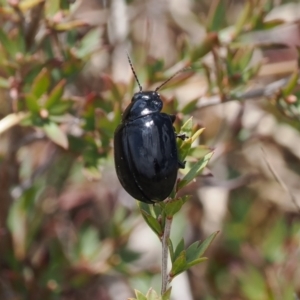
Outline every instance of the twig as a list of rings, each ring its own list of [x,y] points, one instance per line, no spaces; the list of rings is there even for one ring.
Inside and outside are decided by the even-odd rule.
[[[26,49],[29,50],[32,46],[32,44],[35,38],[35,36],[39,28],[39,26],[38,25],[42,17],[44,5],[44,2],[42,2],[35,6],[31,11],[31,20],[26,29],[25,39],[26,43]]]
[[[225,100],[221,97],[218,95],[213,96],[206,99],[199,99],[199,103],[197,106],[198,108],[202,108],[219,104],[226,102],[237,100],[246,100],[258,98],[263,97],[269,97],[275,94],[278,90],[282,88],[289,82],[290,78],[290,76],[271,83],[265,86],[255,89],[247,91],[246,92],[234,95],[229,95]],[[297,83],[300,84],[300,79],[298,79]],[[300,76],[300,72],[299,71],[298,76]]]
[[[171,217],[166,217],[165,222],[164,232],[162,238],[162,282],[161,295],[162,295],[166,292],[169,278],[168,277],[168,243],[170,235],[172,220],[174,219]]]
[[[24,37],[25,33],[25,18],[18,4],[14,5],[11,5],[15,11],[19,18],[19,22],[18,22],[19,24],[20,32]]]
[[[265,151],[263,147],[261,147],[261,149],[264,155],[264,158],[266,162],[269,169],[275,178],[276,180],[286,192],[289,196],[291,200],[294,204],[299,214],[300,212],[300,207],[297,202],[296,198],[294,196],[283,181],[279,176],[267,158],[267,156]]]

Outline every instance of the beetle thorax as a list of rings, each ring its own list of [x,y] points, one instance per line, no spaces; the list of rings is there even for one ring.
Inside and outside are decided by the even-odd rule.
[[[131,103],[124,112],[123,117],[123,121],[131,121],[144,116],[155,113],[159,113],[162,109],[163,105],[162,101],[158,93],[154,91],[147,91],[145,92],[141,92],[135,93],[132,99]]]

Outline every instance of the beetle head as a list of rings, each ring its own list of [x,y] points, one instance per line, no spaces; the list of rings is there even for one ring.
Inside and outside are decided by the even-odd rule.
[[[127,53],[128,60],[133,73],[136,80],[139,86],[140,91],[133,96],[131,103],[126,109],[123,114],[123,121],[131,121],[141,117],[147,115],[160,112],[163,106],[163,104],[159,94],[156,92],[167,83],[179,73],[186,69],[182,69],[165,81],[154,90],[156,91],[146,91],[144,92],[133,67],[132,63],[128,54]]]
[[[123,120],[126,120],[130,121],[138,118],[144,116],[155,113],[159,113],[161,110],[163,106],[163,104],[159,94],[155,91],[144,91],[146,92],[141,92],[135,93],[132,99],[131,103],[124,112],[123,115]]]

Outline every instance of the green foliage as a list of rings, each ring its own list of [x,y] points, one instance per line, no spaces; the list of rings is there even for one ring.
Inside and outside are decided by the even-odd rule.
[[[193,266],[199,264],[207,259],[206,257],[201,257],[208,248],[218,233],[219,232],[215,232],[206,239],[201,243],[198,241],[189,246],[186,250],[184,244],[184,240],[182,239],[177,246],[175,251],[171,240],[169,240],[168,246],[169,248],[172,266],[170,273],[170,278],[172,279],[181,273],[187,270]]]
[[[136,290],[135,291],[136,298],[130,298],[127,300],[169,300],[170,298],[171,292],[171,288],[170,288],[161,296],[156,293],[153,289],[149,289],[149,291],[144,295],[140,292]]]
[[[172,262],[167,274],[168,285],[178,275],[193,267],[200,283],[195,285],[191,275],[190,284],[195,299],[294,299],[299,293],[298,275],[299,221],[299,208],[293,197],[297,198],[300,169],[298,147],[300,108],[299,75],[299,54],[293,22],[286,21],[283,8],[278,18],[271,18],[269,14],[279,8],[277,2],[269,0],[245,1],[240,6],[230,1],[192,1],[190,6],[179,12],[172,6],[152,9],[150,2],[125,1],[126,9],[115,8],[113,1],[94,3],[63,0],[28,0],[16,1],[0,0],[0,279],[0,299],[84,299],[108,298],[111,283],[122,281],[133,292],[135,286],[130,286],[131,279],[139,278],[149,285],[143,292],[135,291],[135,300],[167,300],[171,298],[171,286],[161,295],[150,286],[156,285],[150,280],[161,271],[155,266],[140,264],[145,260],[132,241],[142,219],[167,248]],[[187,135],[185,140],[178,139],[179,160],[187,162],[185,169],[180,170],[177,182],[168,200],[152,205],[138,202],[139,210],[131,206],[120,191],[113,168],[112,143],[114,132],[137,86],[132,74],[129,80],[120,60],[127,61],[124,45],[128,46],[144,90],[152,90],[182,68],[187,68],[165,85],[161,92],[165,113],[178,114],[174,126],[177,133]],[[207,203],[202,206],[202,187],[223,189],[227,194],[228,204],[218,224],[215,218],[205,226]],[[264,162],[254,149],[257,144],[269,147],[287,189],[283,188],[264,168]],[[187,228],[187,237],[172,240],[165,235],[173,220],[173,225]],[[234,100],[239,108],[238,114],[232,113],[225,103]],[[271,134],[266,134],[265,116],[275,124]],[[242,180],[250,174],[257,179],[253,184]],[[161,22],[151,17],[154,11],[159,13]],[[245,102],[251,98],[254,114]],[[291,60],[296,61],[293,68],[285,69]],[[296,5],[295,1],[281,1],[281,6],[285,3]],[[219,215],[220,204],[212,214]],[[220,238],[215,241],[217,230],[221,231]],[[253,127],[247,125],[248,119],[254,122]],[[262,119],[254,119],[258,111]],[[215,251],[209,252],[212,241]],[[177,217],[182,223],[174,225]],[[207,272],[202,271],[204,260]]]

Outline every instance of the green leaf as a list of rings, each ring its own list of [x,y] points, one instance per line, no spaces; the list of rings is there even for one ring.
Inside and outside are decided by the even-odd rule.
[[[55,104],[59,103],[59,102],[61,99],[64,91],[64,87],[66,83],[66,80],[64,79],[62,79],[52,90],[49,95],[47,100],[45,104],[45,108],[48,109],[52,108]]]
[[[154,63],[149,64],[147,68],[146,69],[148,79],[150,83],[153,83],[159,81],[164,81],[167,79],[160,77],[162,76],[158,76],[158,74],[162,74],[164,69],[164,62],[162,59],[158,59],[153,62]]]
[[[69,31],[75,29],[79,27],[82,27],[87,25],[87,23],[81,20],[71,20],[73,21],[62,23],[58,23],[53,25],[53,29],[59,31]]]
[[[162,295],[161,299],[164,300],[170,300],[171,296],[172,287],[169,287],[166,292]]]
[[[27,113],[21,112],[19,113],[13,113],[6,116],[2,119],[0,121],[0,135],[12,127],[18,124],[27,117],[30,115]]]
[[[213,0],[215,1],[211,1],[209,15],[208,20],[207,29],[209,32],[213,31],[217,31],[225,27],[224,26],[226,16],[225,11],[226,13],[226,5],[224,1],[220,0]]]
[[[150,288],[147,293],[146,295],[147,299],[148,300],[158,300],[162,299],[160,297],[154,289]]]
[[[211,244],[214,239],[219,232],[220,231],[217,231],[213,233],[208,237],[200,244],[197,242],[193,243],[187,250],[187,261],[190,262],[193,260],[202,256]]]
[[[175,261],[179,255],[180,255],[183,250],[184,252],[184,239],[182,238],[180,242],[178,244],[174,253]]]
[[[197,259],[196,259],[188,263],[187,264],[187,269],[189,269],[191,267],[201,263],[208,260],[208,258],[206,257],[202,257]]]
[[[200,241],[196,241],[188,247],[186,251],[187,255],[186,256],[187,262],[190,262],[200,257],[201,256],[200,253],[201,250],[199,246],[200,246]]]
[[[191,148],[189,152],[189,156],[190,156],[197,160],[202,158],[206,155],[212,151],[212,149],[204,145],[198,145],[198,146]]]
[[[15,40],[10,39],[10,38],[0,27],[0,42],[3,46],[3,48],[10,57],[15,57],[15,56],[19,51],[15,42],[13,41]]]
[[[246,72],[243,73],[243,78],[244,82],[246,82],[250,80],[252,78],[257,75],[261,68],[263,64],[263,62],[261,62],[257,64],[252,67],[247,69]]]
[[[244,27],[251,18],[253,13],[254,7],[254,2],[250,1],[247,1],[243,7],[243,10],[240,12],[239,17],[236,23],[235,24],[235,36],[239,35],[242,31],[244,28]]]
[[[43,94],[47,93],[48,89],[50,85],[50,75],[47,69],[45,68],[43,68],[34,81],[31,90],[31,92],[38,100]]]
[[[121,261],[125,263],[131,263],[142,257],[142,253],[132,250],[131,250],[128,248],[122,248],[120,249],[119,249],[118,253]],[[119,232],[117,233],[118,235],[116,236],[119,236],[124,233]]]
[[[172,268],[170,274],[171,277],[174,277],[183,272],[187,269],[186,256],[185,250],[184,252],[183,250],[179,256],[177,256],[177,257],[172,265]]]
[[[10,16],[15,13],[11,6],[8,6],[7,4],[7,0],[0,0],[0,13],[7,16]]]
[[[139,201],[138,200],[138,205],[140,209],[140,210],[144,210],[147,214],[151,215],[150,205],[146,203]]]
[[[60,0],[53,0],[49,1],[46,1],[45,6],[45,14],[47,18],[52,17],[60,10]]]
[[[97,28],[90,30],[82,39],[80,43],[80,45],[76,50],[76,56],[80,58],[83,58],[91,54],[99,46],[101,31],[102,29],[98,27]]]
[[[66,135],[64,131],[61,130],[61,129],[56,123],[52,122],[47,122],[47,123],[43,125],[43,129],[48,138],[58,145],[65,149],[69,148],[68,147],[68,140]]]
[[[41,108],[40,107],[38,103],[37,99],[34,95],[30,94],[25,96],[25,101],[27,108],[31,113],[35,114],[39,112]]]
[[[244,7],[242,11],[239,15],[239,18],[235,25],[235,34],[236,36],[240,34],[240,33],[243,29],[245,25],[248,21],[251,16],[251,15],[253,12],[253,5],[251,1],[247,1],[244,6]]]
[[[191,52],[190,58],[191,62],[194,62],[198,60],[210,52],[213,48],[219,44],[218,34],[213,32],[209,33],[208,33],[205,39],[198,47],[194,48]]]
[[[22,31],[19,30],[18,33],[15,38],[16,39],[15,42],[17,49],[18,52],[24,54],[26,51],[25,38]]]
[[[228,74],[229,77],[235,76],[234,75],[236,71],[236,69],[235,68],[232,60],[229,56],[228,54],[228,57],[226,61],[226,70]]]
[[[196,108],[199,101],[200,100],[197,99],[190,101],[181,109],[181,113],[183,113],[185,115],[192,114],[190,113],[194,112]]]
[[[191,116],[183,125],[180,130],[180,133],[184,133],[190,138],[187,138],[183,141],[179,139],[178,139],[177,143],[179,151],[179,157],[180,161],[184,161],[189,152],[191,148],[192,144],[193,141],[191,137],[193,129],[193,125],[192,118]]]
[[[23,197],[17,201],[14,201],[10,209],[8,217],[8,227],[12,236],[13,247],[15,252],[14,254],[17,259],[23,260],[26,254],[26,238],[28,234],[27,221],[27,213],[24,207],[24,201],[26,201],[26,197]]]
[[[158,202],[154,204],[156,205],[150,205],[148,204],[149,207],[151,211],[152,216],[156,217],[161,216],[162,216],[164,212],[165,202],[161,201],[163,202]]]
[[[246,270],[240,274],[239,278],[241,291],[243,296],[247,299],[252,300],[258,300],[269,299],[271,298],[269,294],[269,287],[267,286],[267,282],[266,278],[261,271],[251,266],[246,266]]]
[[[98,147],[95,142],[96,141],[87,137],[85,141],[84,141],[86,145],[84,150],[83,153],[84,162],[86,167],[98,167],[99,154]]]
[[[90,261],[96,258],[96,256],[99,252],[101,248],[101,247],[98,235],[98,230],[92,227],[88,227],[82,229],[78,237],[79,241],[80,249],[79,248],[80,253],[79,254],[81,258]]]
[[[135,289],[136,300],[147,300],[147,297],[143,295],[140,291],[136,290]]]
[[[266,236],[262,242],[260,247],[262,255],[268,262],[277,263],[283,263],[285,255],[284,252],[282,245],[283,245],[285,240],[288,235],[287,228],[287,226],[283,218],[278,218],[278,219],[275,224],[273,224],[269,231],[267,236]]]
[[[61,9],[65,10],[69,10],[71,9],[72,11],[71,5],[72,7],[72,1],[66,0],[61,0],[60,5],[61,5]],[[73,3],[75,2],[74,0]]]
[[[193,124],[193,117],[190,117],[182,126],[180,130],[180,132],[183,132],[187,134],[191,135]]]
[[[178,145],[179,153],[179,160],[183,162],[189,153],[191,149],[192,145],[192,137],[188,138],[183,141],[179,141]]]
[[[210,245],[218,233],[219,232],[216,232],[212,234],[200,244],[198,241],[192,244],[187,250],[182,250],[184,249],[184,245],[183,238],[178,245],[174,254],[175,260],[172,265],[172,270],[171,268],[170,276],[174,277],[181,273],[185,271],[189,268],[206,260],[208,259],[205,257],[201,257]]]
[[[193,134],[192,139],[192,143],[200,136],[205,129],[206,128],[202,128],[198,130]]]
[[[0,88],[9,88],[10,86],[9,80],[5,78],[1,77],[0,78]]]
[[[271,19],[273,20],[265,21],[263,24],[263,25],[262,29],[265,30],[272,29],[281,25],[284,25],[285,23],[286,22],[282,19]]]
[[[96,127],[101,133],[105,133],[105,135],[110,137],[113,136],[115,127],[112,126],[112,121],[109,119],[108,114],[100,109],[98,109],[97,112],[97,122]],[[93,116],[94,118],[96,117],[94,116]]]
[[[241,53],[240,55],[236,55],[235,58],[237,65],[239,69],[242,73],[249,64],[253,56],[254,51],[254,47],[249,47],[251,48],[241,49],[242,50],[237,52]]]
[[[62,101],[52,106],[49,110],[49,114],[52,115],[61,115],[65,113],[72,107],[74,102],[72,101],[62,100]]]
[[[36,6],[40,3],[44,2],[46,0],[24,0],[22,1],[18,4],[20,9],[22,12],[26,12],[27,10],[31,9],[35,6]]]
[[[154,232],[156,234],[160,237],[162,236],[162,233],[163,231],[159,222],[151,215],[150,215],[143,210],[140,210],[144,219],[149,226]]]
[[[285,86],[286,87],[282,88],[282,92],[283,96],[287,96],[291,94],[295,87],[296,87],[299,76],[299,71],[298,69],[294,71],[290,78],[288,82]]]
[[[213,152],[211,152],[206,155],[203,158],[193,165],[193,166],[178,184],[178,189],[180,189],[187,185],[189,183],[194,179],[201,173],[208,163],[213,154]]]
[[[184,203],[188,200],[189,196],[185,196],[187,197],[184,197],[176,199],[166,202],[166,204],[164,210],[167,217],[171,217],[175,215],[181,208]]]

